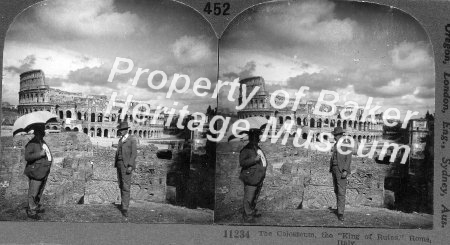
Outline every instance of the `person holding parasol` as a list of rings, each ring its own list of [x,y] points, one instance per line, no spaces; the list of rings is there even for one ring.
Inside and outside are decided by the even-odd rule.
[[[24,173],[29,179],[29,187],[27,197],[28,206],[26,211],[29,218],[36,219],[40,219],[38,213],[42,213],[45,211],[41,206],[42,195],[45,187],[52,163],[52,155],[48,146],[44,140],[45,132],[45,124],[52,120],[56,120],[56,115],[46,111],[40,111],[24,115],[16,120],[13,127],[13,136],[21,132],[26,132],[33,131],[34,137],[29,141],[25,147],[25,159],[27,162]]]

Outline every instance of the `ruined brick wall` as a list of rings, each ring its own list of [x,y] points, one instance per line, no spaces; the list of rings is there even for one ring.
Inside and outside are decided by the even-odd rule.
[[[54,134],[48,134],[44,139],[48,144],[53,156],[53,162],[44,193],[44,203],[57,205],[83,203],[99,204],[120,202],[120,193],[117,182],[117,172],[113,165],[116,148],[94,148],[88,136],[80,132],[63,132]],[[157,159],[156,154],[157,148],[151,145],[138,148],[137,166],[132,178],[131,196],[133,200],[160,202],[165,202],[166,196],[166,183],[167,167],[171,165],[171,160]],[[0,165],[0,195],[6,199],[14,197],[25,196],[28,189],[28,179],[23,173],[26,163],[24,159],[24,148],[27,142],[31,139],[32,135],[24,136],[2,137],[2,143]]]
[[[263,210],[310,209],[336,207],[336,202],[333,190],[332,178],[329,172],[329,164],[330,154],[314,151],[308,151],[302,148],[296,148],[289,143],[285,146],[266,142],[260,144],[267,157],[269,164],[263,188],[259,198],[258,208]],[[216,200],[215,217],[219,218],[241,212],[243,192],[243,184],[238,178],[241,169],[239,165],[239,153],[245,144],[239,141],[219,144],[217,154],[216,177]],[[375,163],[372,159],[353,157],[351,168],[352,175],[348,178],[347,205],[356,206],[363,206],[384,207],[384,180],[389,166]]]
[[[156,154],[157,148],[152,145],[147,146],[142,146],[138,147],[138,155],[136,161],[136,168],[132,176],[131,195],[131,199],[135,201],[148,201],[165,203],[166,199],[166,181],[167,169],[171,164],[171,160],[157,159]],[[114,165],[114,160],[116,149],[112,148],[105,148],[99,147],[94,150],[94,156],[92,161],[93,171],[92,178],[88,179],[86,185],[87,186],[85,199],[85,203],[96,204],[100,204],[120,202],[120,192],[117,181],[117,171]]]
[[[91,168],[89,164],[92,154],[92,148],[89,138],[85,135],[79,133],[71,132],[72,133],[48,134],[44,139],[47,143],[52,153],[53,158],[53,162],[44,193],[44,202],[59,205],[69,203],[77,203],[81,201],[84,195],[84,184],[86,179],[91,173]],[[3,184],[5,198],[10,198],[14,196],[19,196],[26,195],[28,188],[28,178],[23,173],[26,163],[24,156],[24,148],[26,144],[32,137],[30,134],[24,136],[6,137],[2,137],[2,141],[0,173],[0,180]]]

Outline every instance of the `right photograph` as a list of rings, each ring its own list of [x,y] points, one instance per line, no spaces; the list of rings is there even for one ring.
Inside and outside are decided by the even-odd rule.
[[[239,81],[239,87],[223,86],[218,97],[218,113],[231,121],[223,126],[227,130],[216,149],[215,209],[214,220],[215,224],[326,227],[365,227],[403,229],[433,229],[433,188],[435,85],[433,50],[427,34],[419,22],[411,15],[393,7],[369,3],[340,1],[290,1],[260,4],[246,10],[233,20],[219,40],[219,79],[223,81]]]

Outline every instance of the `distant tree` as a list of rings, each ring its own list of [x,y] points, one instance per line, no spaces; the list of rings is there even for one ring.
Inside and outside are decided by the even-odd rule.
[[[434,116],[432,114],[431,115],[427,109],[427,111],[425,117],[426,120],[429,121],[433,121],[434,120]]]

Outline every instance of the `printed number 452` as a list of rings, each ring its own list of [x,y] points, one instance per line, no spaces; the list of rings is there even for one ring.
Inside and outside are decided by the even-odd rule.
[[[229,15],[230,3],[226,2],[225,3],[221,3],[217,2],[213,3],[213,6],[211,6],[211,2],[207,2],[205,6],[204,11],[205,12],[208,14],[214,13],[212,14],[217,15]]]

